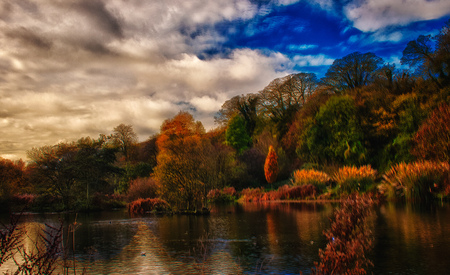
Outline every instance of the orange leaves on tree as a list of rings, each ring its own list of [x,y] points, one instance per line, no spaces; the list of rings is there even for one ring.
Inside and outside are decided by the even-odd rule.
[[[445,103],[444,103],[432,112],[430,116],[422,125],[414,137],[414,146],[411,152],[420,159],[422,159],[441,161],[450,161],[450,105]]]
[[[268,154],[265,161],[264,170],[266,179],[269,184],[271,184],[275,182],[277,177],[278,171],[278,166],[277,155],[272,145],[271,147],[270,145]]]

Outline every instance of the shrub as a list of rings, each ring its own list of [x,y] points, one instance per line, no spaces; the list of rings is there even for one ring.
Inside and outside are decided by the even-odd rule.
[[[293,185],[297,186],[308,185],[313,185],[319,188],[320,189],[325,189],[326,185],[330,180],[330,177],[325,173],[320,171],[314,170],[297,170],[293,172],[293,177],[292,181]]]
[[[207,197],[210,202],[231,202],[237,199],[236,198],[237,193],[234,187],[226,187],[228,188],[220,189],[213,189],[208,192]]]
[[[246,201],[244,202],[260,201],[262,197],[264,194],[264,192],[262,188],[246,188],[241,191],[241,200]]]
[[[127,194],[127,200],[130,202],[136,200],[140,198],[153,198],[157,197],[158,185],[156,181],[152,178],[138,178],[131,181]]]
[[[164,200],[157,198],[150,199],[152,198],[142,199],[143,198],[136,200],[129,203],[128,208],[129,213],[134,214],[144,214],[145,212],[156,211],[169,211],[170,207],[168,203]]]
[[[404,198],[407,200],[427,200],[439,194],[442,195],[449,195],[449,183],[450,167],[449,163],[443,162],[420,161],[408,164],[404,163],[400,163],[393,166],[383,177],[383,181],[379,188],[380,192],[392,198]]]
[[[367,274],[366,268],[372,265],[372,262],[366,258],[366,252],[372,248],[373,237],[372,232],[373,224],[370,219],[373,215],[372,207],[376,202],[368,195],[353,195],[341,203],[341,207],[334,212],[330,229],[324,232],[327,240],[327,245],[324,250],[320,249],[319,252],[320,262],[315,264],[315,269],[311,270],[313,274]]]
[[[339,189],[338,192],[341,193],[345,193],[349,194],[356,191],[361,192],[366,191],[370,186],[374,184],[378,172],[374,169],[372,169],[370,165],[366,165],[358,168],[354,166],[350,167],[349,166],[345,166],[341,168],[334,174],[333,179],[337,184]]]
[[[441,161],[450,161],[450,105],[444,103],[431,113],[430,117],[423,123],[417,132],[414,137],[414,146],[412,152],[414,155],[422,159]]]

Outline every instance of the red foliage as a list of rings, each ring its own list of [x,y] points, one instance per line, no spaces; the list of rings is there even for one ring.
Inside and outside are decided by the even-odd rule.
[[[444,103],[432,112],[429,118],[423,123],[414,137],[414,146],[412,150],[413,155],[414,155],[421,159],[441,161],[450,161],[450,105],[445,103]]]
[[[317,196],[318,191],[317,186],[310,185],[296,186],[292,187],[285,185],[275,190],[266,192],[261,188],[248,188],[241,191],[241,197],[243,201],[248,202],[273,201],[279,200],[298,199],[305,199]]]
[[[316,268],[312,270],[314,274],[367,274],[366,268],[373,263],[365,257],[365,252],[372,248],[372,240],[373,238],[371,228],[370,218],[373,212],[372,207],[375,203],[374,199],[368,195],[364,196],[354,195],[343,201],[340,208],[335,211],[331,227],[324,233],[327,239],[328,243],[325,250],[319,250],[320,263],[315,263]]]
[[[207,196],[208,200],[215,202],[219,202],[234,201],[236,198],[237,193],[234,187],[226,187],[228,188],[218,189],[213,189],[208,192]]]
[[[128,208],[129,213],[134,214],[144,214],[145,212],[154,211],[152,210],[161,211],[165,211],[170,209],[170,207],[166,201],[158,198],[153,198],[155,199],[146,198],[148,199],[139,199],[129,203]]]
[[[156,181],[154,179],[150,178],[138,178],[136,179],[131,181],[127,194],[127,197],[128,201],[132,201],[136,200],[140,198],[155,198],[157,195],[158,185]]]
[[[275,182],[278,174],[278,168],[277,155],[272,145],[271,147],[270,145],[269,150],[268,155],[267,155],[264,167],[265,175],[266,179],[269,184],[271,184]]]

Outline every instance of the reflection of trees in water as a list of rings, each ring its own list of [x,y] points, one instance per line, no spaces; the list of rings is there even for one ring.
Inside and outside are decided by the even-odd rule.
[[[430,205],[397,205],[393,203],[389,203],[381,206],[379,210],[375,231],[376,235],[375,237],[374,262],[375,267],[380,266],[387,267],[394,272],[408,273],[408,269],[411,273],[421,274],[419,273],[427,274],[431,273],[438,274],[448,273],[448,247],[450,247],[450,225],[448,221],[450,220],[450,205],[446,204],[444,206]],[[430,272],[431,268],[434,272]]]
[[[186,273],[195,274],[201,271],[208,273],[221,274],[219,273],[232,274],[239,273],[239,266],[233,260],[231,256],[228,252],[214,249],[214,243],[207,240],[202,241],[204,245],[209,247],[204,250],[198,249],[195,253],[206,253],[203,255],[195,255],[203,260],[185,262],[170,256],[166,248],[150,229],[147,223],[140,222],[136,233],[128,245],[123,248],[120,254],[108,261],[99,261],[94,263],[91,267],[87,269],[88,273],[95,273],[112,274],[116,273],[139,274],[175,274]]]

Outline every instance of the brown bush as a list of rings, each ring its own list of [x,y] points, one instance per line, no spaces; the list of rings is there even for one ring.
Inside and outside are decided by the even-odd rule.
[[[154,210],[159,211],[166,211],[170,210],[170,207],[168,203],[164,200],[157,198],[150,199],[152,198],[150,198],[144,199],[141,198],[136,200],[129,203],[128,208],[129,213],[134,214],[144,214],[145,212],[149,212]]]
[[[127,194],[127,199],[129,202],[134,201],[140,198],[153,198],[157,197],[158,185],[156,181],[152,178],[138,178],[136,179],[131,181]]]

